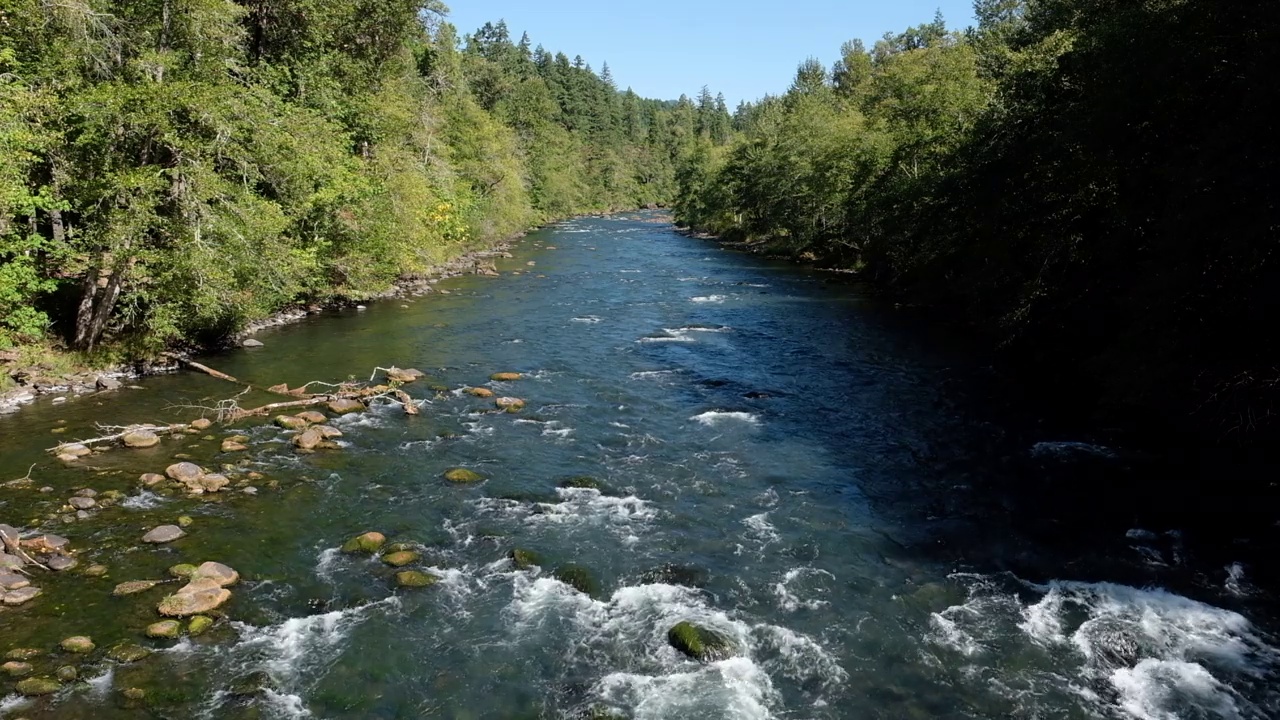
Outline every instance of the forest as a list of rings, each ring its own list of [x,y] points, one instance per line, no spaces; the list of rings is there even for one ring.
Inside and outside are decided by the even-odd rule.
[[[371,296],[431,265],[555,218],[670,201],[675,192],[675,165],[702,126],[729,127],[725,104],[649,100],[615,87],[609,69],[512,38],[501,21],[460,37],[437,0],[3,0],[0,4],[0,348],[38,344],[78,351],[85,357],[134,358],[175,346],[214,346],[248,323],[291,305]]]
[[[1270,324],[1280,292],[1276,253],[1277,195],[1274,68],[1280,67],[1280,5],[1269,2],[1209,2],[1197,0],[977,0],[975,28],[951,32],[941,17],[874,43],[848,42],[833,68],[807,59],[785,93],[738,107],[729,139],[702,137],[679,168],[677,213],[680,223],[770,252],[857,271],[902,301],[939,309],[989,339],[1003,365],[1027,376],[1032,395],[1074,405],[1092,421],[1203,433],[1211,443],[1252,444],[1275,439],[1280,366],[1280,337]]]

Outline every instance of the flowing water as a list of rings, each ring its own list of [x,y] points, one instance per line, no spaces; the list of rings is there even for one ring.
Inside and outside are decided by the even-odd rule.
[[[875,300],[845,278],[763,260],[678,235],[655,215],[565,222],[524,239],[498,277],[441,281],[446,293],[321,316],[259,335],[267,347],[210,357],[206,362],[256,385],[368,377],[376,366],[418,367],[431,377],[408,387],[429,402],[417,418],[388,403],[340,420],[343,450],[296,456],[275,427],[247,426],[260,493],[201,501],[140,491],[138,473],[161,470],[181,451],[209,467],[236,459],[216,453],[219,438],[245,428],[214,428],[212,438],[92,457],[88,469],[62,467],[40,451],[62,439],[93,436],[93,422],[186,421],[234,389],[194,373],[147,379],[107,401],[90,395],[57,406],[44,401],[0,422],[0,479],[26,472],[53,493],[0,489],[0,521],[34,527],[78,487],[125,490],[129,499],[82,522],[43,526],[70,538],[83,559],[110,566],[108,578],[42,577],[43,597],[0,615],[0,648],[53,647],[62,636],[89,633],[102,648],[127,638],[159,651],[131,666],[91,657],[77,683],[51,698],[30,701],[0,694],[0,717],[525,718],[1267,718],[1280,716],[1280,663],[1272,595],[1258,579],[1267,558],[1248,537],[1207,548],[1165,514],[1144,515],[1132,461],[1123,451],[1045,432],[990,409],[972,362],[951,338]],[[173,563],[223,561],[244,575],[222,625],[208,635],[176,642],[141,639],[159,594],[110,598],[117,581],[162,577]],[[440,585],[399,591],[377,559],[338,553],[341,542],[369,529],[418,545]],[[738,648],[729,659],[699,664],[667,645],[667,629],[686,619],[719,632]],[[161,548],[137,546],[147,527],[193,515],[188,537]],[[493,413],[491,402],[459,392],[471,384],[528,400],[520,414]],[[589,568],[600,588],[591,596],[552,576],[566,562]],[[450,485],[440,475],[460,465],[487,477],[475,486]],[[541,565],[518,570],[507,555],[517,547],[537,552]],[[559,487],[573,476],[593,476],[604,489]],[[488,381],[499,370],[525,373],[516,383]],[[129,686],[147,690],[142,703],[121,696]]]

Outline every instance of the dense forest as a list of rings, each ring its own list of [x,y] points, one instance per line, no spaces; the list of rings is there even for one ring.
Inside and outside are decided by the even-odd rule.
[[[702,125],[729,126],[725,105],[651,101],[615,87],[606,64],[598,73],[583,60],[514,40],[501,22],[460,38],[436,0],[3,0],[0,4],[0,347],[40,342],[133,357],[181,343],[214,341],[289,304],[369,296],[434,263],[561,216],[665,202],[675,194],[675,164]]]
[[[679,170],[678,219],[686,225],[782,253],[856,270],[909,301],[953,311],[992,337],[1009,367],[1024,370],[1041,392],[1079,403],[1094,419],[1189,429],[1230,444],[1275,437],[1280,383],[1280,336],[1270,324],[1280,291],[1277,269],[1277,148],[1274,69],[1280,66],[1280,3],[1206,0],[978,0],[976,28],[950,32],[941,18],[874,43],[848,42],[834,68],[805,60],[786,94],[738,107],[730,139],[703,137]]]

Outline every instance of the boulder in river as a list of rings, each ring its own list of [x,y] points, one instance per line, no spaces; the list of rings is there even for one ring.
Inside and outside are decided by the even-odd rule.
[[[77,496],[69,499],[67,503],[77,510],[88,510],[93,508],[97,505],[97,501],[93,498],[89,497],[81,497]]]
[[[30,551],[37,553],[56,553],[65,552],[69,547],[69,540],[63,537],[51,534],[44,534],[34,537],[25,539],[21,541],[21,546]]]
[[[87,446],[77,443],[64,445],[57,448],[56,452],[60,455],[69,455],[77,458],[87,456],[93,452]]]
[[[204,492],[215,493],[220,491],[230,484],[230,480],[226,476],[219,474],[210,474],[202,476],[199,480],[199,486]]]
[[[42,592],[39,588],[32,586],[27,586],[21,588],[7,591],[3,593],[3,605],[11,607],[22,605],[38,597]]]
[[[197,615],[190,618],[187,629],[187,633],[191,636],[197,636],[202,634],[208,630],[214,625],[214,621],[211,617],[203,615]]]
[[[126,664],[136,662],[145,658],[151,654],[150,650],[133,643],[124,643],[113,647],[107,651],[106,656],[110,659],[119,663]]]
[[[138,449],[143,449],[153,447],[160,443],[160,438],[153,431],[145,429],[139,429],[128,432],[122,436],[121,441],[126,447]]]
[[[247,445],[231,439],[226,439],[221,444],[220,450],[227,453],[236,452],[242,452],[248,449]]]
[[[439,582],[439,577],[433,574],[415,570],[397,572],[396,577],[397,586],[418,588],[431,586]]]
[[[481,398],[492,398],[495,394],[491,389],[482,387],[469,387],[465,389],[466,393],[474,397]]]
[[[313,427],[325,440],[342,437],[343,433],[338,429],[329,425],[320,424]]]
[[[314,410],[307,410],[296,414],[295,417],[303,419],[312,424],[320,424],[325,422],[328,418],[324,413]]]
[[[371,554],[376,552],[385,544],[386,540],[385,536],[381,533],[377,532],[367,532],[349,540],[341,546],[341,551],[345,553],[364,553]]]
[[[167,467],[165,473],[170,478],[184,484],[197,480],[204,472],[199,466],[189,462],[179,462]]]
[[[11,677],[22,677],[33,673],[33,666],[25,661],[7,661],[0,666],[0,671]]]
[[[118,390],[122,387],[122,383],[117,379],[104,375],[97,378],[96,377],[95,384],[96,389],[106,391]]]
[[[55,676],[60,682],[67,683],[73,682],[79,678],[79,672],[75,667],[70,665],[62,665],[55,672]]]
[[[541,566],[543,561],[540,556],[534,552],[529,550],[518,548],[511,550],[508,556],[516,567],[518,569],[524,570],[534,566]]]
[[[202,580],[211,580],[221,587],[225,587],[235,584],[240,578],[239,573],[227,565],[210,561],[201,564],[191,576],[191,581]]]
[[[508,412],[517,412],[525,407],[526,401],[520,398],[508,397],[500,397],[495,400],[495,404],[498,408]]]
[[[152,487],[157,484],[165,481],[165,476],[155,473],[145,473],[140,476],[139,480],[145,487]]]
[[[292,444],[299,449],[304,450],[313,450],[319,446],[323,441],[324,437],[316,428],[312,427],[296,435],[292,439]]]
[[[146,636],[150,638],[161,639],[175,639],[179,637],[181,633],[181,624],[175,620],[166,620],[154,623],[148,626],[145,631]]]
[[[207,418],[200,418],[191,422],[189,426],[191,428],[200,431],[206,430],[212,426],[213,422]]]
[[[112,595],[118,597],[131,595],[147,591],[162,583],[161,581],[149,580],[139,580],[120,583],[113,589]]]
[[[510,382],[522,379],[523,375],[517,372],[499,372],[491,375],[490,378],[492,381],[503,382]]]
[[[598,594],[600,590],[599,583],[588,569],[576,564],[569,563],[557,567],[553,573],[556,578],[562,582],[587,595],[594,596]]]
[[[559,483],[559,487],[563,488],[578,489],[586,489],[603,490],[604,486],[602,482],[594,477],[586,476],[575,476],[563,480]]]
[[[26,576],[12,570],[6,569],[0,569],[0,592],[4,592],[10,590],[15,590],[29,586],[30,582]]]
[[[176,525],[162,525],[153,529],[143,536],[142,541],[146,543],[155,544],[161,544],[171,542],[185,536],[186,533]]]
[[[170,567],[168,571],[170,575],[176,578],[189,578],[196,573],[197,567],[192,564],[183,563]]]
[[[482,475],[466,468],[453,468],[444,473],[445,479],[452,483],[465,484],[478,482],[484,479]]]
[[[402,369],[393,367],[386,371],[386,376],[390,381],[400,383],[410,383],[424,377],[424,373],[416,369]]]
[[[158,606],[158,612],[164,617],[186,617],[199,614],[204,614],[219,607],[231,598],[231,593],[220,585],[218,580],[210,578],[196,578],[173,594],[164,598]]]
[[[381,559],[383,563],[393,567],[402,567],[418,561],[422,557],[419,552],[412,550],[401,550],[383,555]]]
[[[241,342],[241,346],[245,348],[259,348],[264,347],[264,343],[258,340],[252,338],[248,338]]]
[[[61,685],[56,679],[48,677],[34,677],[32,678],[27,678],[18,682],[15,688],[18,693],[26,697],[35,697],[53,694],[57,692],[61,689]]]
[[[308,426],[310,422],[303,418],[295,416],[283,415],[279,415],[273,421],[276,426],[290,430],[300,430]]]
[[[45,651],[35,648],[16,648],[5,653],[4,658],[7,660],[13,660],[28,661],[43,655]]]
[[[68,555],[61,554],[57,554],[50,557],[45,561],[45,565],[51,570],[58,572],[69,570],[77,566],[78,562],[75,558]]]
[[[61,641],[60,646],[63,650],[75,654],[87,654],[92,652],[96,646],[88,636],[72,636]]]
[[[668,641],[671,646],[688,656],[701,662],[710,662],[724,659],[733,655],[734,651],[732,643],[721,634],[683,620],[668,631]]]
[[[349,398],[339,398],[329,402],[326,406],[330,412],[340,415],[362,411],[366,409],[364,404],[357,400]]]

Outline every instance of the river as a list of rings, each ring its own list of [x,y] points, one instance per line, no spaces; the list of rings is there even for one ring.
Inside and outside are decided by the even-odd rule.
[[[74,571],[39,580],[45,595],[0,615],[0,648],[54,648],[65,635],[90,634],[100,649],[130,639],[157,651],[141,662],[121,666],[92,654],[81,667],[82,679],[49,698],[21,700],[0,679],[0,717],[32,718],[1005,718],[1263,719],[1280,716],[1280,669],[1274,594],[1257,583],[1251,539],[1200,546],[1190,530],[1138,511],[1132,457],[1078,437],[1055,436],[988,401],[975,357],[948,333],[874,298],[850,279],[749,256],[679,235],[656,214],[567,221],[526,237],[494,278],[466,277],[440,282],[441,293],[318,316],[259,334],[266,347],[216,355],[205,362],[256,385],[367,378],[376,366],[416,367],[430,377],[407,387],[427,402],[417,418],[388,403],[338,421],[343,449],[297,456],[276,427],[247,425],[147,450],[117,450],[65,468],[42,451],[64,439],[93,436],[95,422],[187,421],[235,389],[192,372],[147,379],[107,400],[90,395],[55,406],[47,398],[0,422],[0,480],[26,473],[53,493],[0,488],[0,521],[33,529],[79,488],[123,491],[126,501],[71,525],[49,520],[42,529],[69,537],[82,559],[111,568],[105,579]],[[116,582],[163,577],[175,562],[223,561],[242,573],[223,623],[202,637],[160,642],[141,638],[160,594],[111,598]],[[139,490],[138,474],[162,471],[178,451],[211,468],[237,458],[218,454],[218,439],[247,428],[260,493],[190,499]],[[439,585],[399,591],[379,561],[336,551],[346,539],[371,529],[420,547]],[[703,665],[668,645],[667,630],[682,620],[700,624],[732,640],[734,656]],[[161,547],[139,546],[144,530],[182,515],[194,519],[186,537]],[[508,415],[459,389],[480,385],[527,400],[526,410]],[[552,576],[566,562],[587,568],[600,586],[592,597]],[[475,469],[485,481],[453,486],[441,474],[454,466]],[[539,565],[518,570],[507,556],[516,547],[538,553]],[[597,478],[604,490],[558,486],[575,475]],[[515,383],[488,380],[500,370],[524,373]],[[132,686],[147,692],[142,701],[121,695]]]

